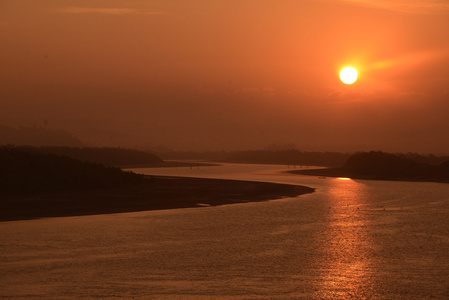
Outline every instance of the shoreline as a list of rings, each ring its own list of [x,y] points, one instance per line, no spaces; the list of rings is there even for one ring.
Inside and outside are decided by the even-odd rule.
[[[109,189],[87,190],[42,194],[9,196],[0,198],[0,222],[47,218],[133,212],[168,209],[187,208],[265,201],[297,196],[314,192],[313,188],[297,185],[252,181],[164,176],[147,176],[146,182],[142,184]]]
[[[134,164],[116,165],[114,166],[123,169],[148,168],[195,168],[211,166],[218,166],[221,164],[217,163],[211,163],[205,162],[191,161],[193,162],[185,161],[165,161],[160,163],[142,164]]]
[[[410,178],[389,176],[371,175],[365,175],[355,174],[346,170],[342,168],[329,168],[327,169],[321,169],[299,170],[294,170],[284,171],[287,173],[299,175],[317,176],[324,177],[335,177],[333,178],[344,177],[353,179],[366,180],[396,181],[417,182],[449,183],[449,180],[438,179],[409,177]]]

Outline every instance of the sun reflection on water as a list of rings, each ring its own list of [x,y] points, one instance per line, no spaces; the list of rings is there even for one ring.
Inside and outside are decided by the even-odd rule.
[[[372,290],[372,263],[370,254],[372,247],[372,238],[366,233],[367,218],[364,208],[367,193],[365,185],[347,178],[333,179],[329,191],[329,212],[327,221],[328,225],[321,240],[322,252],[324,257],[320,260],[319,288],[316,295],[321,298],[364,299],[370,298],[367,292]]]

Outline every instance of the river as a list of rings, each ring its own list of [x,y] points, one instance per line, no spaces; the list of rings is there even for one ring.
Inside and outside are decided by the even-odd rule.
[[[134,169],[138,173],[150,174],[267,181],[298,184],[316,188],[315,193],[274,201],[196,208],[91,216],[56,218],[0,223],[0,297],[19,299],[85,299],[92,298],[115,299],[388,299],[449,299],[449,184],[352,180],[344,178],[321,178],[280,173],[289,166],[227,164],[222,166],[149,169]]]

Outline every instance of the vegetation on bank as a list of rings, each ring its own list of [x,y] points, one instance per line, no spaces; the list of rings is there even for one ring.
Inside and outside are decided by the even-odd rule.
[[[137,183],[143,181],[143,176],[129,172],[125,172],[118,168],[112,167],[107,167],[98,163],[81,161],[71,158],[54,154],[42,153],[38,151],[30,151],[30,148],[5,146],[0,148],[0,195],[25,194],[31,194],[48,192],[78,190],[86,189],[107,188]]]
[[[386,153],[379,151],[373,151],[369,152],[361,152],[353,154],[342,167],[337,168],[309,170],[291,171],[293,173],[322,176],[347,177],[362,179],[387,180],[435,181],[444,182],[449,181],[449,160],[436,164],[434,163],[440,161],[435,157],[430,157],[433,159],[427,159],[423,156],[419,156],[407,154],[398,154]]]
[[[72,158],[83,161],[95,162],[98,163],[111,166],[143,165],[159,164],[164,162],[162,159],[156,155],[151,153],[133,149],[106,147],[99,148],[89,147],[40,147],[35,150],[44,153],[48,153],[55,154]]]
[[[63,146],[59,147],[53,146],[38,147],[28,146],[20,146],[16,147],[12,146],[6,146],[6,148],[13,148],[25,152],[40,154],[52,154],[69,157],[81,161],[98,163],[109,166],[121,166],[144,165],[160,164],[164,162],[161,158],[154,154],[142,151],[131,149],[104,147],[100,148],[86,147],[67,147]]]
[[[291,150],[284,150],[276,151],[266,150],[242,151],[231,153],[225,160],[226,162],[241,163],[273,164],[298,165],[328,166],[341,166],[350,156],[350,154],[333,152],[305,152],[293,149]]]

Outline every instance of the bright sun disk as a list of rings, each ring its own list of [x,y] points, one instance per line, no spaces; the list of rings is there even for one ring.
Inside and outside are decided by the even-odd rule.
[[[342,82],[346,84],[350,84],[354,83],[357,79],[358,75],[356,70],[354,68],[350,67],[347,67],[340,71],[340,78]]]

